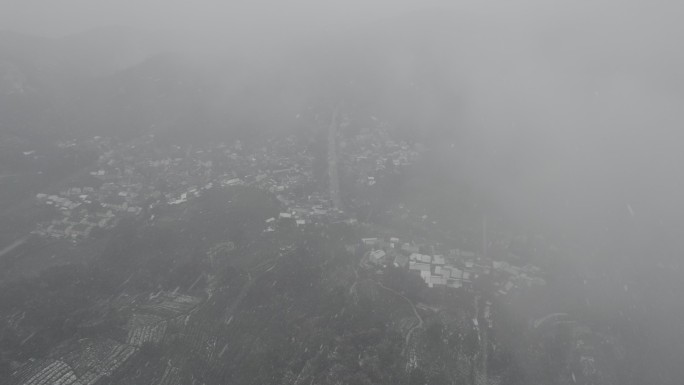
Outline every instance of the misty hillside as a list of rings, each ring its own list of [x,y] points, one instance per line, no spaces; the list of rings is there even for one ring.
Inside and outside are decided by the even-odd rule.
[[[266,128],[278,131],[296,129],[297,117],[312,108],[330,109],[341,103],[361,120],[374,116],[387,120],[408,140],[434,144],[435,167],[454,167],[494,201],[498,201],[515,217],[529,216],[534,226],[546,226],[556,206],[567,219],[558,229],[594,245],[592,234],[576,233],[585,216],[604,223],[624,220],[628,203],[635,206],[649,226],[676,220],[681,212],[673,206],[682,187],[671,175],[678,164],[672,160],[680,135],[671,122],[682,113],[676,107],[682,98],[680,60],[676,50],[647,46],[643,39],[630,44],[603,45],[617,34],[590,17],[582,28],[569,22],[575,10],[552,12],[547,19],[530,19],[525,28],[496,16],[476,21],[455,12],[421,12],[383,20],[354,29],[335,30],[302,40],[264,43],[247,51],[228,40],[223,52],[189,55],[161,38],[147,37],[138,30],[99,29],[60,39],[45,39],[4,32],[0,40],[2,113],[0,124],[3,134],[66,137],[108,134],[123,137],[146,133],[167,134],[180,140],[196,139],[249,138]],[[599,20],[620,30],[627,22],[616,15]],[[664,194],[660,202],[651,201],[647,186],[658,186]],[[665,23],[648,38],[664,37],[671,25]],[[648,163],[632,155],[649,150]],[[639,135],[647,128],[656,134],[644,139]],[[616,181],[608,189],[603,182],[610,178]],[[618,202],[613,187],[623,191]],[[650,52],[636,56],[637,47]],[[619,237],[626,233],[619,231],[607,237]],[[599,212],[583,207],[602,206]]]
[[[11,32],[0,32],[0,69],[2,73],[0,85],[2,130],[22,135],[45,134],[58,136],[79,134],[87,134],[88,130],[78,126],[79,115],[90,106],[83,105],[83,100],[88,100],[91,87],[105,88],[104,79],[141,63],[157,52],[164,52],[171,46],[162,39],[139,31],[118,28],[101,28],[62,38],[39,38]]]
[[[401,125],[408,136],[416,126],[432,127],[431,122],[443,121],[452,113],[448,107],[456,98],[453,89],[442,84],[450,63],[442,63],[439,68],[432,68],[444,47],[434,38],[440,35],[438,26],[423,17],[413,29],[420,34],[411,37],[412,32],[394,33],[404,27],[405,20],[357,31],[343,38],[338,34],[278,48],[266,47],[267,55],[240,56],[240,52],[215,55],[209,58],[191,59],[182,53],[153,56],[154,51],[174,51],[159,44],[150,44],[135,31],[107,29],[91,31],[60,39],[41,39],[9,33],[2,36],[0,50],[4,59],[2,93],[15,107],[3,114],[5,129],[17,130],[16,126],[25,126],[26,130],[48,130],[48,123],[40,122],[33,108],[31,116],[20,112],[37,103],[44,103],[43,120],[49,119],[51,131],[56,121],[67,132],[86,134],[103,128],[96,122],[106,122],[124,135],[145,130],[152,124],[165,125],[190,114],[208,122],[223,121],[228,116],[241,124],[249,125],[261,115],[271,116],[270,122],[286,120],[308,106],[322,103],[333,104],[341,101],[364,108],[367,113],[385,114]],[[116,121],[123,108],[132,111],[132,121]],[[142,114],[154,112],[155,116],[136,116],[136,108]],[[215,124],[207,123],[206,131],[216,131]],[[452,128],[444,125],[440,132],[449,132]],[[451,20],[439,20],[447,27]],[[445,107],[432,105],[437,100]],[[423,29],[421,25],[431,25],[431,29]],[[434,41],[429,47],[425,41]]]

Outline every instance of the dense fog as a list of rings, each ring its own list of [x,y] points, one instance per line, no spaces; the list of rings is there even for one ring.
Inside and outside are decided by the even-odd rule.
[[[7,348],[0,350],[0,378],[31,385],[45,369],[33,359],[65,361],[84,385],[90,365],[72,363],[77,338],[107,338],[131,349],[130,362],[91,383],[178,383],[246,383],[252,372],[271,366],[261,383],[495,383],[678,384],[683,374],[680,362],[684,349],[682,257],[684,250],[684,151],[684,87],[683,6],[674,1],[501,1],[207,1],[5,1],[0,14],[0,159],[0,275],[2,331]],[[178,317],[200,317],[196,333],[216,336],[212,344],[259,347],[211,354],[202,363],[178,363],[176,342],[192,333],[155,312],[165,327],[154,344],[131,342],[132,334],[148,301],[169,294]],[[71,280],[101,286],[85,308],[63,304],[50,326],[24,319],[44,293]],[[266,300],[281,295],[299,306],[310,293],[300,287],[310,280],[320,295],[295,323],[310,325],[310,336],[282,325],[283,341],[257,337],[273,331],[260,320],[287,316]],[[101,184],[118,186],[127,205],[106,225],[92,221],[115,188],[98,195]],[[466,274],[473,264],[488,267],[452,284],[431,282],[446,265]],[[309,214],[294,214],[297,230],[325,208],[330,215],[298,234],[281,222],[300,210]],[[294,362],[253,355],[269,349],[288,351]],[[424,284],[415,274],[422,254],[431,256]],[[83,276],[56,275],[47,268],[78,266]],[[548,314],[564,314],[546,335],[539,331]],[[234,316],[241,329],[255,340],[243,339],[229,328]],[[84,236],[70,229],[91,224],[97,234]],[[89,194],[80,174],[100,180]],[[529,288],[513,294],[518,277],[518,268]],[[147,362],[158,372],[130,374]],[[481,348],[467,349],[471,328]],[[217,307],[223,309],[221,326],[212,325]],[[492,274],[499,262],[518,267]],[[271,277],[275,292],[258,292]],[[290,254],[297,256],[286,269],[279,260]],[[379,299],[378,292],[395,296],[396,303]],[[224,248],[231,261],[215,262]],[[358,365],[339,358],[358,354]],[[332,254],[319,267],[314,256]],[[60,336],[44,332],[59,323]],[[93,196],[104,197],[91,212]],[[25,342],[46,333],[35,346]],[[345,351],[348,337],[357,350]],[[61,223],[70,230],[55,234]]]

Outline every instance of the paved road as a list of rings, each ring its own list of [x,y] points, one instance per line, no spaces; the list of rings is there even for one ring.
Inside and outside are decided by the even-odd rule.
[[[328,130],[328,164],[329,182],[330,198],[334,207],[341,210],[341,204],[339,187],[338,164],[337,150],[336,146],[337,126],[337,118],[339,107],[335,107]]]
[[[0,251],[0,258],[9,253],[18,247],[22,245],[29,239],[30,235],[26,235],[26,236],[16,240],[12,243],[6,247],[1,250]]]
[[[477,330],[480,342],[480,355],[481,359],[480,368],[480,374],[484,379],[488,379],[488,368],[487,364],[488,358],[488,325],[480,325],[478,324],[476,328]],[[480,305],[482,298],[478,295],[475,299],[475,319],[488,319],[490,310],[490,305],[486,302],[483,307]]]

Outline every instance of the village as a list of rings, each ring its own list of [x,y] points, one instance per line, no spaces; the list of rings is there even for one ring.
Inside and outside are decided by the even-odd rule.
[[[33,234],[43,238],[64,241],[77,245],[114,228],[127,217],[153,226],[163,208],[182,210],[213,189],[255,188],[272,197],[279,207],[278,212],[263,221],[261,231],[265,237],[277,237],[280,231],[322,231],[330,225],[342,223],[360,236],[346,247],[350,256],[358,259],[352,264],[368,278],[380,285],[388,270],[400,270],[419,279],[426,293],[469,293],[486,300],[482,319],[490,324],[483,329],[478,326],[478,309],[471,322],[483,337],[492,326],[488,308],[493,295],[505,301],[508,295],[546,284],[542,269],[529,263],[517,263],[497,258],[500,254],[488,254],[486,248],[479,249],[439,234],[434,224],[428,228],[425,213],[400,205],[392,208],[390,214],[417,225],[418,231],[394,230],[355,215],[364,197],[346,199],[344,205],[333,202],[324,182],[333,176],[316,171],[316,158],[311,152],[312,143],[303,142],[292,136],[269,139],[262,146],[251,146],[240,141],[199,146],[159,146],[150,136],[131,144],[114,144],[107,138],[92,138],[92,142],[106,150],[82,176],[61,191],[36,194],[36,203],[53,211],[53,218],[37,224]],[[49,360],[34,360],[15,374],[26,384],[38,384],[46,380],[67,384],[97,383],[103,379],[112,379],[135,361],[143,347],[160,345],[179,340],[212,366],[227,347],[217,346],[217,339],[200,323],[190,321],[194,312],[219,292],[215,276],[208,274],[207,298],[162,290],[154,294],[123,294],[101,305],[127,317],[123,334],[115,337],[90,337],[81,341],[66,354]],[[424,148],[420,145],[394,141],[388,128],[379,122],[375,129],[365,129],[353,136],[337,134],[340,158],[338,163],[344,176],[353,178],[354,188],[344,190],[360,193],[380,187],[375,184],[390,175],[401,175],[402,170],[419,161]],[[169,362],[159,383],[178,384],[181,363]],[[438,301],[412,302],[405,298],[416,312],[441,312],[442,304]],[[410,337],[413,330],[422,324],[409,320],[405,331],[409,358],[415,356],[415,342]],[[207,253],[213,266],[219,255],[234,248],[232,241],[215,247]],[[488,242],[505,246],[511,239],[493,231]],[[486,294],[480,293],[483,281],[495,289]],[[234,316],[228,309],[224,315],[224,324],[230,324]],[[86,332],[92,327],[85,323],[79,327]],[[409,365],[416,365],[416,359],[409,359]],[[349,124],[343,118],[340,127]]]
[[[154,223],[156,207],[181,205],[214,188],[226,188],[232,186],[251,186],[274,195],[281,206],[281,213],[265,221],[263,232],[276,232],[279,226],[290,225],[303,228],[342,221],[353,226],[362,226],[368,231],[369,225],[331,202],[328,194],[321,192],[320,175],[314,175],[314,156],[307,150],[311,143],[303,143],[292,136],[270,139],[261,147],[251,147],[238,140],[230,144],[220,143],[204,146],[172,146],[164,148],[155,145],[153,135],[132,144],[115,146],[108,139],[96,137],[91,141],[107,149],[78,185],[74,185],[54,194],[40,193],[35,196],[38,203],[53,208],[57,214],[52,220],[39,223],[33,233],[43,237],[71,240],[77,242],[87,239],[94,231],[107,231],[125,217],[142,218]],[[382,274],[382,269],[390,267],[403,269],[420,276],[428,288],[440,288],[472,290],[474,281],[485,276],[493,281],[497,289],[496,295],[505,295],[515,290],[545,284],[540,267],[529,265],[518,266],[502,260],[495,260],[479,251],[463,249],[453,242],[444,243],[424,237],[419,240],[389,236],[371,236],[358,240],[363,255],[359,266]],[[424,148],[419,143],[413,146],[393,140],[386,124],[377,121],[377,127],[363,130],[353,136],[342,137],[339,143],[343,169],[357,177],[356,183],[370,188],[388,172],[396,173],[418,161]],[[426,216],[412,213],[414,223],[424,221]],[[342,119],[341,129],[349,125],[348,120]]]
[[[382,274],[382,269],[390,267],[405,269],[420,276],[429,288],[435,288],[444,287],[456,289],[462,288],[469,290],[473,288],[473,282],[481,277],[489,276],[495,278],[494,285],[498,287],[496,295],[505,295],[514,290],[528,287],[545,285],[545,281],[541,276],[542,270],[535,266],[527,265],[523,267],[514,266],[504,261],[497,261],[479,256],[475,252],[457,249],[441,249],[440,246],[402,242],[398,237],[387,238],[362,238],[362,244],[367,251],[360,265],[368,269],[377,269],[377,273]]]
[[[321,192],[314,173],[314,156],[307,151],[307,144],[299,142],[292,136],[270,140],[262,147],[250,148],[239,140],[231,144],[221,143],[205,146],[171,146],[162,151],[151,136],[134,144],[115,146],[108,139],[96,137],[92,141],[107,149],[80,184],[69,187],[56,194],[39,193],[35,196],[38,203],[55,209],[57,216],[50,221],[39,223],[33,233],[39,236],[77,241],[86,239],[95,231],[105,231],[114,227],[124,217],[146,217],[150,222],[155,220],[155,207],[181,205],[215,187],[252,186],[274,195],[282,207],[280,214],[265,221],[263,232],[276,232],[279,226],[293,224],[298,227],[337,222],[359,225],[359,220],[331,203],[328,195]],[[498,261],[474,251],[422,238],[418,241],[406,238],[372,236],[358,240],[365,254],[359,265],[368,269],[398,268],[405,269],[420,276],[429,288],[471,289],[474,281],[481,277],[493,278],[499,295],[505,295],[515,289],[545,284],[541,269],[532,265],[517,266],[504,261]],[[342,167],[357,176],[357,183],[372,187],[377,179],[382,179],[388,164],[397,169],[408,166],[420,158],[421,145],[411,146],[404,142],[398,143],[391,139],[387,126],[379,123],[375,129],[365,129],[354,136],[341,139]],[[414,214],[414,221],[425,220],[418,214]],[[350,124],[344,119],[340,124],[342,128]]]
[[[99,158],[97,164],[82,182],[54,194],[38,193],[36,197],[38,203],[55,208],[57,215],[53,220],[37,224],[34,233],[46,237],[69,239],[76,241],[86,239],[94,229],[111,229],[121,218],[147,215],[154,221],[153,208],[162,205],[179,205],[199,196],[207,189],[240,185],[254,186],[274,194],[284,203],[293,204],[298,197],[292,192],[293,187],[304,185],[312,180],[310,168],[311,158],[302,151],[297,151],[291,148],[294,144],[291,140],[258,149],[251,153],[244,151],[242,142],[238,141],[231,145],[219,144],[211,147],[182,149],[178,146],[168,147],[164,153],[149,140],[135,145],[112,149]],[[307,200],[312,207],[324,202],[322,198],[310,195]],[[286,148],[296,155],[287,157],[271,155]],[[311,211],[317,215],[326,214],[325,210]]]

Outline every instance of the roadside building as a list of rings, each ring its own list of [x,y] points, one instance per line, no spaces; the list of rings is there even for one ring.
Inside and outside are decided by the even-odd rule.
[[[447,284],[447,279],[441,276],[432,276],[429,278],[428,285],[430,287],[434,287],[435,285],[442,286]]]
[[[418,253],[419,252],[419,248],[418,246],[407,243],[404,243],[401,247],[402,250],[410,254]]]
[[[379,249],[379,250],[372,251],[369,256],[369,258],[370,262],[376,264],[380,264],[385,256],[386,256],[386,254],[383,250]]]
[[[409,262],[409,257],[406,256],[402,254],[398,253],[395,257],[394,262],[394,266],[400,268],[405,268],[408,266]]]
[[[409,270],[422,272],[423,271],[430,272],[432,267],[428,264],[417,262],[411,261],[409,264]]]
[[[378,238],[362,238],[362,243],[363,243],[368,246],[375,246],[377,243],[378,245]]]

